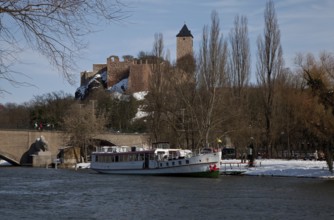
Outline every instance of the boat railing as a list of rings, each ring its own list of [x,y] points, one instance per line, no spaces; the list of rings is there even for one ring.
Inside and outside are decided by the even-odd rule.
[[[246,171],[247,169],[246,163],[234,162],[221,161],[220,164],[220,169],[222,173],[241,173]]]
[[[96,147],[96,152],[105,153],[111,153],[122,152],[126,152],[130,151],[127,146],[98,146],[100,147]]]
[[[97,146],[95,152],[102,153],[118,153],[131,152],[144,151],[145,149],[146,148],[135,146],[102,146]]]

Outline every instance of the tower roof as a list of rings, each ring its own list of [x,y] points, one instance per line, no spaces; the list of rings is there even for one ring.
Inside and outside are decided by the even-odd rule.
[[[176,36],[177,37],[192,37],[193,39],[193,35],[192,35],[190,30],[187,28],[186,24],[184,24],[184,25],[180,31]]]

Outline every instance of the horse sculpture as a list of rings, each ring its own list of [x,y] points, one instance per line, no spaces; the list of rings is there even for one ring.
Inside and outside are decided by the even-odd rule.
[[[38,152],[44,151],[42,152],[48,151],[48,144],[44,137],[45,136],[40,136],[40,137],[36,139],[34,143],[32,143],[28,151],[23,154],[20,160],[20,164],[23,165],[28,165],[32,164],[32,161],[33,155],[38,155]]]
[[[48,144],[45,139],[43,135],[39,138],[37,138],[35,142],[33,147],[35,151],[34,153],[37,152],[42,151],[40,150],[44,151],[48,151]]]

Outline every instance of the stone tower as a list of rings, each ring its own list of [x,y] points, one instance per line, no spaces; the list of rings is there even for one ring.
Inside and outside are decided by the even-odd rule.
[[[187,55],[193,55],[193,37],[190,30],[187,27],[185,23],[184,25],[178,34],[176,35],[177,39],[177,46],[176,51],[177,49],[177,55],[176,59],[178,60],[183,57]]]

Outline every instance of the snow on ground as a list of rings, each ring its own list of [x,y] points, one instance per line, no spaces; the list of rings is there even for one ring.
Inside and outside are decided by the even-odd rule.
[[[79,169],[89,169],[90,167],[90,163],[78,163],[72,168]]]
[[[12,165],[8,162],[4,160],[0,159],[0,166],[9,166]]]
[[[133,120],[139,119],[144,117],[148,116],[148,113],[143,111],[142,110],[143,106],[140,106],[137,111],[136,115]],[[146,95],[147,95],[148,92],[147,91],[143,91],[141,92],[133,93],[133,97],[137,100],[144,100]]]
[[[140,109],[139,108],[133,120],[139,119],[144,117],[148,116],[148,113],[143,111]]]
[[[255,161],[255,167],[248,167],[248,163],[240,163],[240,160],[222,160],[221,171],[238,171],[243,172],[244,175],[259,176],[269,176],[302,177],[325,178],[334,178],[334,176],[328,169],[327,165],[325,161],[314,161],[292,160],[266,159],[259,159]]]
[[[116,84],[111,87],[108,88],[108,91],[113,92],[117,92],[122,94],[127,90],[128,86],[128,78],[126,78],[122,80]]]
[[[146,91],[141,91],[143,92],[139,92],[133,93],[133,97],[137,100],[144,100],[146,95],[149,93]]]

